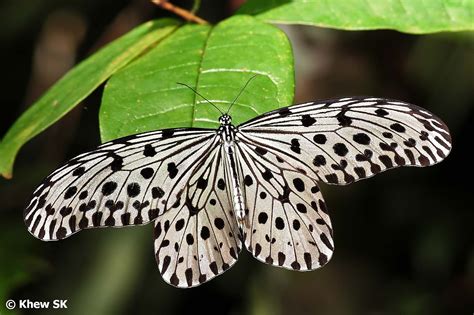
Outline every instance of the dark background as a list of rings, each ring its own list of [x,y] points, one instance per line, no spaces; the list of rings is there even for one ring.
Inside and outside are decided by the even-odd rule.
[[[294,47],[296,63],[296,102],[351,95],[369,95],[399,99],[422,106],[440,116],[450,128],[453,138],[453,151],[443,163],[426,169],[401,168],[346,187],[322,186],[324,195],[332,213],[336,250],[331,262],[320,270],[304,273],[293,272],[264,265],[243,251],[238,264],[223,275],[197,288],[185,290],[172,288],[161,279],[153,255],[152,226],[117,229],[87,230],[61,242],[46,243],[39,241],[28,233],[22,219],[23,208],[36,185],[61,163],[99,144],[98,113],[102,89],[96,91],[63,119],[30,142],[20,151],[12,180],[0,179],[0,314],[6,314],[5,301],[10,298],[44,301],[68,299],[68,314],[187,314],[199,312],[230,314],[472,314],[474,310],[474,255],[472,183],[474,54],[472,33],[448,33],[418,36],[389,31],[348,32],[311,27],[283,26]],[[76,62],[143,21],[169,15],[143,0],[132,1],[118,0],[9,0],[0,2],[0,88],[0,132],[1,136],[23,111]],[[215,23],[231,14],[238,2],[204,1],[199,15]],[[191,7],[191,2],[178,2],[183,7]]]

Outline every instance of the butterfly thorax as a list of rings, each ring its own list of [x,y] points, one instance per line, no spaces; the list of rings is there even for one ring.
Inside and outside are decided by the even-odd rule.
[[[239,177],[240,171],[237,160],[235,141],[236,129],[231,123],[231,115],[225,114],[218,119],[222,126],[218,130],[225,153],[225,167],[229,170],[225,173],[228,175],[227,181],[230,185],[233,203],[233,210],[237,219],[241,223],[246,222],[245,217],[245,206],[242,191],[242,186]]]

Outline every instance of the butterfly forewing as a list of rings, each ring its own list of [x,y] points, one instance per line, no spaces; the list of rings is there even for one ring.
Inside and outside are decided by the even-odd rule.
[[[194,130],[179,129],[145,133],[115,140],[102,145],[93,151],[79,155],[47,177],[35,191],[29,205],[25,211],[25,221],[30,232],[35,236],[43,240],[55,240],[64,238],[82,229],[96,227],[111,226],[115,227],[144,224],[154,219],[168,209],[176,202],[179,192],[185,188],[193,170],[216,140],[216,132],[211,130]]]
[[[343,99],[295,105],[265,114],[239,126],[239,130],[248,138],[264,147],[279,149],[288,157],[293,158],[313,168],[318,173],[318,179],[330,184],[347,184],[373,175],[385,170],[400,166],[427,166],[437,163],[447,156],[451,148],[451,139],[446,125],[438,118],[424,109],[403,102],[374,98],[347,98]]]
[[[223,160],[223,147],[215,146],[201,162],[189,179],[188,187],[181,197],[179,202],[173,206],[173,209],[158,217],[155,222],[155,244],[156,258],[161,273],[166,282],[178,287],[190,287],[199,285],[224,272],[237,261],[237,257],[241,249],[241,243],[236,219],[233,211],[229,192],[226,183]]]

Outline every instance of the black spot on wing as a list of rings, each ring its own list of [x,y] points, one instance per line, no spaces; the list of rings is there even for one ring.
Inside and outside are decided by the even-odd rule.
[[[344,108],[340,113],[336,115],[336,117],[338,121],[340,126],[345,127],[349,126],[352,124],[352,120],[350,117],[346,116],[346,113],[348,109]]]
[[[323,134],[317,134],[313,137],[313,141],[318,144],[325,144],[327,140],[326,136]]]
[[[316,119],[307,114],[305,115],[303,115],[301,120],[302,124],[304,127],[308,127],[312,125],[316,122]]]
[[[258,222],[261,224],[265,224],[267,222],[268,218],[268,217],[267,213],[263,212],[261,212],[260,214],[259,212],[258,218]]]
[[[217,183],[217,187],[221,190],[225,190],[225,181],[221,178],[220,178]]]
[[[244,184],[247,186],[251,186],[253,184],[253,180],[251,176],[250,175],[246,175],[244,178]]]
[[[378,116],[383,117],[388,115],[389,113],[385,110],[381,108],[377,108],[379,109],[375,110],[375,112],[377,115]]]
[[[69,199],[73,197],[76,193],[77,191],[77,187],[75,186],[70,186],[66,191],[64,195],[64,199]]]
[[[277,217],[275,220],[275,227],[279,230],[283,230],[285,226],[284,220],[280,217]]]
[[[285,107],[287,108],[282,108],[278,110],[278,114],[282,117],[285,117],[291,114],[292,112],[288,109],[290,108]]]
[[[208,180],[202,177],[200,177],[197,182],[196,188],[197,187],[199,189],[204,189],[206,188],[208,184]]]
[[[400,133],[406,132],[405,131],[405,127],[398,123],[395,123],[391,125],[390,126],[391,129]]]
[[[220,218],[215,218],[214,223],[215,227],[220,230],[222,230],[224,228],[225,224],[224,220]]]
[[[265,149],[261,147],[256,147],[255,150],[256,153],[262,156],[266,154],[268,151]]]
[[[152,144],[146,144],[144,148],[143,155],[147,157],[151,157],[155,156],[157,152],[156,151],[151,145]]]
[[[79,176],[83,174],[84,174],[85,170],[85,167],[82,166],[77,168],[73,171],[72,175],[75,176]]]
[[[210,231],[208,227],[204,226],[201,229],[200,235],[203,240],[207,240],[210,236]]]
[[[326,160],[324,156],[322,155],[316,155],[314,159],[313,160],[313,165],[317,167],[324,166],[326,164]]]
[[[155,199],[162,198],[164,196],[165,192],[159,187],[153,187],[152,190],[152,197]]]
[[[167,170],[170,178],[172,179],[177,176],[178,170],[175,163],[173,162],[169,162],[167,166]]]
[[[300,154],[301,153],[300,144],[298,140],[299,139],[292,139],[291,141],[291,145],[290,149],[294,152],[298,154]]]
[[[353,135],[353,139],[356,143],[364,145],[369,145],[370,143],[370,138],[367,134],[363,133],[358,133]]]
[[[130,183],[127,187],[127,192],[128,196],[132,198],[138,196],[140,192],[140,185],[138,183],[134,182],[132,183]]]
[[[294,180],[293,178],[293,183],[297,191],[302,192],[305,190],[305,186],[303,180],[302,180],[299,178],[295,178]]]
[[[172,129],[166,129],[162,131],[162,138],[165,139],[172,137],[174,133],[174,130]]]
[[[268,169],[266,168],[264,172],[263,171],[262,176],[266,181],[271,181],[269,180],[273,178],[273,176],[272,172]]]
[[[140,172],[140,173],[144,179],[148,179],[152,177],[154,173],[154,172],[153,168],[149,167],[145,167],[147,168],[143,168]]]
[[[114,153],[109,153],[109,157],[110,155],[113,159],[111,164],[110,164],[112,171],[116,172],[117,171],[121,170],[123,166],[123,158],[118,155]]]
[[[345,144],[341,143],[336,143],[333,147],[334,152],[338,155],[342,157],[343,156],[344,156],[348,153],[348,149]]]

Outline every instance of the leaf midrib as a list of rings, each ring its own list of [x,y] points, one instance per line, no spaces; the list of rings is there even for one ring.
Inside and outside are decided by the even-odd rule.
[[[209,40],[209,39],[214,28],[214,26],[211,26],[207,32],[206,37],[204,43],[202,47],[202,52],[201,57],[199,61],[198,68],[195,85],[195,90],[199,92],[198,89],[199,82],[202,72],[202,65],[207,48]],[[198,95],[194,92],[193,103],[193,108],[191,118],[191,127],[195,127],[195,119],[197,108],[197,99]]]

